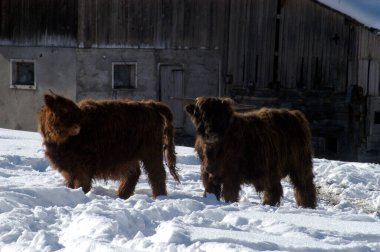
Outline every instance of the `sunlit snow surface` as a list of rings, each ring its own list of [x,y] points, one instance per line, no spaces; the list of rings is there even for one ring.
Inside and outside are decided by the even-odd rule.
[[[81,189],[72,190],[65,187],[61,176],[50,168],[44,157],[41,139],[37,133],[33,133],[0,129],[0,251],[209,251],[216,252],[229,251],[380,251],[380,166],[375,164],[353,163],[314,159],[314,171],[319,192],[319,207],[314,210],[297,208],[294,201],[292,188],[285,178],[283,182],[284,196],[280,207],[261,206],[260,197],[250,185],[242,188],[240,202],[233,204],[218,202],[211,194],[206,198],[201,197],[203,190],[200,180],[200,171],[199,162],[192,148],[176,147],[182,183],[178,185],[169,175],[167,183],[169,195],[153,200],[146,177],[142,176],[137,186],[135,195],[127,200],[122,200],[116,197],[117,182],[97,182],[88,194],[84,194]]]

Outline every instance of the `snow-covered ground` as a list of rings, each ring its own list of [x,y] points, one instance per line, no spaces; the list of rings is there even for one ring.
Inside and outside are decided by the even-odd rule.
[[[200,181],[199,162],[191,148],[177,146],[178,162],[182,183],[178,185],[169,175],[167,184],[169,195],[155,200],[151,199],[151,191],[145,176],[142,176],[137,186],[135,195],[127,200],[121,200],[115,196],[117,182],[97,182],[88,194],[84,194],[81,189],[72,190],[65,187],[61,176],[49,167],[48,162],[44,159],[43,148],[39,134],[33,133],[0,129],[0,251],[210,251],[214,252],[231,251],[380,251],[380,166],[375,164],[353,163],[314,159],[314,170],[319,191],[319,206],[314,210],[297,208],[294,201],[292,188],[287,181],[283,181],[284,191],[284,198],[280,207],[271,207],[261,205],[259,196],[251,186],[242,187],[240,202],[233,204],[218,202],[211,194],[206,198],[201,197],[203,189]]]

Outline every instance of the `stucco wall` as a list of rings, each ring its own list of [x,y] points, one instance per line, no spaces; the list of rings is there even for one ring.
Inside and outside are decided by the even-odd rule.
[[[216,50],[170,50],[148,49],[118,49],[108,48],[106,49],[78,49],[77,58],[77,101],[88,98],[95,99],[114,99],[127,98],[136,100],[147,99],[152,99],[156,100],[160,98],[159,89],[160,82],[159,69],[159,65],[179,65],[183,67],[184,97],[193,98],[200,96],[217,96],[220,92],[220,51]],[[137,89],[131,90],[112,90],[112,62],[122,62],[137,63]],[[186,116],[183,127],[187,133],[194,134],[194,129],[189,120]]]
[[[0,47],[0,127],[14,129],[33,131],[37,131],[37,115],[43,103],[43,95],[50,89],[54,92],[65,95],[71,98],[75,98],[76,90],[76,56],[75,49],[71,49],[32,47]],[[35,60],[35,72],[36,90],[26,90],[10,88],[10,84],[11,74],[10,69],[11,59]]]
[[[157,99],[157,84],[154,54],[153,50],[135,49],[78,49],[77,54],[77,65],[78,69],[77,82],[77,99],[80,100],[87,98],[98,99],[114,99],[118,98],[141,99]],[[137,63],[137,89],[129,90],[112,90],[112,62],[129,63]]]
[[[220,50],[168,50],[146,49],[116,49],[112,48],[104,49],[54,48],[32,47],[0,47],[0,127],[14,129],[33,131],[37,131],[37,114],[43,103],[43,94],[49,92],[49,88],[57,94],[61,94],[78,101],[85,99],[114,99],[127,98],[136,100],[147,99],[152,99],[156,100],[160,98],[160,83],[159,66],[163,64],[175,64],[183,67],[183,75],[184,97],[190,97],[218,95],[220,91]],[[26,90],[10,88],[11,73],[10,69],[11,59],[35,60],[35,78],[37,85],[36,90]],[[112,62],[131,62],[137,64],[137,89],[131,90],[113,90],[112,85]],[[187,133],[195,133],[190,121],[185,115],[183,127]]]
[[[159,84],[158,69],[158,64],[176,64],[183,65],[184,71],[185,91],[187,95],[192,97],[200,95],[218,95],[219,87],[219,67],[220,51],[198,50],[168,50],[146,49],[78,49],[77,59],[78,61],[78,78],[77,97],[79,101],[85,98],[93,98],[110,99],[119,98],[142,99],[158,99]],[[137,89],[133,90],[112,90],[112,62],[133,62],[137,63]]]

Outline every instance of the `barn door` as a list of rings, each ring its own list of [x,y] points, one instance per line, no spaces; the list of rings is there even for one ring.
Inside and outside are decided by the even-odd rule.
[[[160,92],[161,101],[168,105],[172,111],[174,118],[174,123],[176,128],[183,128],[184,124],[184,113],[183,104],[181,100],[172,98],[178,97],[176,98],[184,97],[183,70],[183,67],[180,65],[161,65],[159,69],[160,73],[160,80],[161,94]]]

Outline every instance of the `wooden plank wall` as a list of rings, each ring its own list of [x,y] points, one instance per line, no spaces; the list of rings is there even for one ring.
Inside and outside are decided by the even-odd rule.
[[[281,88],[292,89],[298,88],[305,89],[330,89],[336,92],[345,92],[348,86],[356,83],[357,75],[348,74],[349,64],[352,71],[356,69],[356,54],[357,40],[356,31],[345,18],[345,16],[312,1],[294,0],[279,1],[275,0],[233,0],[231,4],[231,9],[228,48],[228,66],[225,73],[233,75],[233,83],[244,87],[249,82],[254,82],[257,88],[273,88],[273,82],[279,82]],[[275,45],[276,35],[279,39],[278,64],[277,70],[274,62],[276,50]],[[276,30],[277,4],[281,4],[279,30]]]
[[[369,30],[362,27],[358,27],[358,58],[359,62],[358,73],[358,82],[359,86],[363,87],[364,93],[365,95],[374,96],[379,96],[380,92],[380,36],[375,35]]]
[[[226,13],[228,5],[228,0],[133,0],[124,1],[116,0],[82,0],[79,6],[80,20],[79,33],[79,43],[85,47],[105,47],[138,48],[197,49],[217,49],[223,47],[225,32]]]
[[[277,1],[257,0],[231,0],[229,29],[228,52],[228,61],[227,74],[232,75],[232,84],[245,86],[249,82],[254,82],[257,87],[266,87],[268,83],[272,81],[273,73],[273,66],[276,24],[276,5]]]
[[[77,26],[77,0],[0,0],[0,44],[4,43],[18,45],[45,45],[76,46]]]
[[[345,20],[344,16],[340,14],[311,1],[295,0],[287,0],[284,5],[282,10],[281,17],[280,71],[281,86],[288,88],[304,87],[308,89],[318,89],[331,88],[336,92],[342,92],[346,91],[348,62],[353,56],[354,51],[351,49],[357,45],[352,30]]]
[[[358,71],[358,85],[363,88],[363,91],[364,95],[374,96],[378,96],[379,94],[379,60],[367,58],[368,59],[361,59],[359,60]]]
[[[251,12],[248,17],[250,30],[248,31],[247,54],[246,58],[247,64],[246,71],[247,71],[245,80],[249,82],[254,82],[257,88],[265,87],[273,81],[274,60],[276,29],[277,1],[272,1],[261,0],[257,1],[251,1],[249,10]]]
[[[344,16],[311,0],[131,0],[0,0],[0,44],[8,43],[15,45],[78,46],[82,48],[146,48],[169,49],[221,49],[222,74],[232,75],[232,83],[244,87],[250,82],[254,83],[256,88],[271,88],[274,82],[279,82],[282,88],[291,89],[331,89],[337,92],[345,92],[350,85],[366,83],[366,65],[372,65],[365,60],[380,60],[380,38],[371,33],[367,29],[352,25]],[[275,60],[275,47],[276,37],[279,42],[277,68]],[[380,68],[378,72],[371,70],[373,81],[378,79]],[[279,2],[281,6],[279,18],[281,25],[276,27]],[[380,65],[377,61],[373,66]],[[377,90],[378,86],[370,89]]]
[[[138,48],[183,49],[222,49],[226,40],[226,34],[228,27],[229,0],[90,0],[0,0],[0,40],[7,41],[13,45],[27,45],[36,46],[40,45],[92,47]]]
[[[364,28],[365,27],[359,27],[358,30],[359,43],[358,46],[358,58],[361,59],[380,59],[380,36],[376,36],[374,33],[369,30]]]

